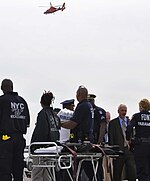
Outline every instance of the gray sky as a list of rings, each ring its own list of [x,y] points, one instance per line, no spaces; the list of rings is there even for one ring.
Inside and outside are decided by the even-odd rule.
[[[42,13],[49,8],[50,1],[46,0],[15,0],[11,1],[5,0],[1,0],[0,11],[0,61],[1,65],[0,78],[9,78],[13,80],[15,90],[27,100],[30,109],[31,117],[31,127],[28,131],[27,138],[27,144],[30,140],[30,137],[33,130],[37,115],[41,108],[39,102],[41,96],[44,90],[50,90],[54,93],[55,97],[54,107],[61,107],[60,102],[66,99],[75,98],[76,91],[79,85],[84,85],[88,88],[89,92],[97,95],[96,101],[97,105],[103,107],[106,111],[110,111],[112,119],[117,116],[117,108],[120,103],[125,103],[128,107],[128,115],[131,117],[133,113],[138,111],[138,102],[143,98],[149,98],[150,82],[149,84],[150,54],[150,13],[149,9],[150,5],[150,0],[70,0],[66,0],[66,8],[63,12],[59,11],[55,14],[45,15]],[[63,0],[51,0],[53,5],[63,4]],[[49,7],[38,7],[40,6],[47,6]]]

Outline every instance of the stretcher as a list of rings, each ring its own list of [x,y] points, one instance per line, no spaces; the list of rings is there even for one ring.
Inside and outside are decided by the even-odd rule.
[[[110,155],[112,154],[107,155],[101,148],[94,145],[96,147],[100,150],[98,151],[91,151],[93,152],[86,151],[82,149],[86,147],[82,147],[81,152],[80,152],[75,148],[80,145],[78,144],[73,144],[73,143],[61,145],[61,146],[54,142],[34,142],[36,143],[31,143],[29,146],[29,155],[27,159],[27,167],[30,171],[33,168],[44,168],[48,169],[52,181],[56,181],[56,171],[62,170],[66,170],[70,178],[70,181],[78,181],[80,175],[82,164],[86,161],[91,162],[94,174],[93,181],[97,181],[96,175],[98,170],[99,159],[103,159],[104,157],[105,168],[103,169],[107,169],[106,173],[110,172],[110,176],[111,174],[112,175],[112,163],[109,158],[113,159],[117,157],[119,155],[114,154]],[[39,148],[32,151],[33,146],[34,147],[38,147],[40,146],[43,148]],[[72,145],[74,148],[76,149],[72,149]],[[110,178],[111,181],[112,176]],[[36,160],[36,162],[33,161]],[[64,150],[65,147],[65,152]]]

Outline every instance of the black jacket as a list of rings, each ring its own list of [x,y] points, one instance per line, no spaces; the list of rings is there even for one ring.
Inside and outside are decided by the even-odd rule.
[[[148,111],[141,111],[141,112],[134,114],[130,122],[130,123],[127,128],[126,134],[127,140],[130,140],[132,131],[134,126],[135,128],[135,134],[136,132],[135,138],[150,138],[150,112]]]
[[[124,150],[124,138],[122,130],[119,119],[119,117],[118,117],[114,119],[109,122],[108,131],[108,141],[109,145],[119,145],[121,150]]]
[[[26,134],[27,130],[28,125],[29,127],[30,122],[30,118],[29,113],[28,106],[26,102],[23,98],[19,96],[17,92],[10,92],[0,96],[0,134],[12,134],[17,133]]]
[[[36,125],[34,131],[32,135],[31,142],[48,142],[55,141],[59,140],[59,134],[60,124],[60,120],[57,115],[53,112],[52,108],[48,107],[45,107],[38,113]]]

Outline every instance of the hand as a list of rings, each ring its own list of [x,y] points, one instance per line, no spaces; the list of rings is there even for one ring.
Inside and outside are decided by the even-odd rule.
[[[130,148],[131,142],[130,140],[125,142],[127,142],[128,151],[129,149],[130,151],[131,146]]]

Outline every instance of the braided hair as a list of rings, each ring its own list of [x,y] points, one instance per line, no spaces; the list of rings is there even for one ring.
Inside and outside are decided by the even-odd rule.
[[[40,103],[45,106],[50,106],[52,102],[54,99],[53,93],[49,91],[48,92],[44,91],[43,95],[42,95]]]

